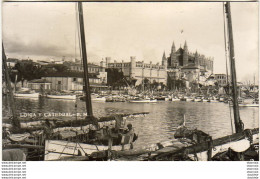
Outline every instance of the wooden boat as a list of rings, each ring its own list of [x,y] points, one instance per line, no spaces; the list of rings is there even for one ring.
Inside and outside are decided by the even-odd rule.
[[[39,93],[37,93],[33,90],[32,90],[29,88],[22,88],[18,91],[14,92],[14,97],[25,98],[39,98]]]
[[[172,99],[168,97],[167,98],[166,96],[165,101],[170,101]]]
[[[116,95],[118,96],[110,96],[106,97],[106,100],[104,101],[109,102],[126,102],[126,98],[128,98],[124,96],[120,96]]]
[[[209,138],[204,142],[199,143],[187,146],[180,148],[173,147],[168,150],[161,151],[159,150],[154,152],[150,154],[151,157],[147,159],[149,160],[165,161],[170,160],[178,160],[181,158],[186,160],[199,161],[205,161],[214,160],[214,159],[218,154],[231,150],[237,153],[238,153],[244,152],[248,150],[252,147],[252,143],[253,145],[259,143],[259,129],[255,129],[251,130],[246,130],[240,133],[237,133],[227,136],[216,139],[213,140]]]
[[[231,71],[232,83],[232,92],[233,110],[235,129],[235,133],[230,135],[215,139],[212,139],[212,137],[202,131],[196,129],[194,130],[190,130],[185,127],[185,116],[184,119],[183,126],[180,126],[176,131],[174,137],[177,138],[186,138],[191,140],[195,143],[192,145],[180,148],[172,146],[172,148],[158,150],[150,153],[144,157],[142,154],[134,159],[147,160],[163,161],[182,160],[203,161],[220,160],[237,160],[241,161],[246,160],[259,160],[259,148],[258,150],[259,142],[259,128],[253,129],[244,129],[244,125],[240,118],[239,110],[237,85],[236,76],[233,38],[231,21],[230,2],[226,2],[225,5],[226,10],[225,11],[228,24],[229,49],[230,55],[229,54]]]
[[[105,102],[106,101],[106,97],[95,97],[97,98],[93,98],[92,101],[96,101]]]
[[[239,107],[259,107],[259,104],[254,103],[250,104],[249,104],[243,103],[245,104],[239,104]]]
[[[62,94],[57,94],[55,95],[47,95],[47,98],[54,99],[61,99],[72,100],[76,100],[76,95]]]
[[[81,36],[81,42],[84,70],[84,77],[86,100],[87,117],[82,119],[68,121],[64,120],[59,121],[55,120],[51,121],[47,120],[36,122],[27,122],[24,124],[19,121],[16,114],[14,102],[11,96],[13,118],[12,116],[12,123],[5,125],[5,132],[8,139],[7,142],[4,146],[4,150],[9,150],[9,148],[17,148],[20,152],[25,151],[27,156],[27,160],[33,159],[34,160],[43,160],[44,153],[46,155],[45,159],[48,160],[57,159],[57,156],[55,152],[59,152],[59,156],[65,156],[70,154],[75,160],[79,159],[75,155],[81,152],[87,155],[95,145],[96,150],[129,149],[129,143],[131,148],[133,147],[133,142],[137,139],[137,135],[131,129],[128,124],[128,131],[121,127],[125,125],[123,117],[136,115],[134,114],[126,114],[109,117],[102,117],[98,119],[93,116],[92,106],[90,92],[90,87],[89,83],[86,50],[85,42],[82,3],[78,1],[78,11]],[[72,99],[68,95],[59,95],[48,95],[56,99]],[[11,90],[10,80],[8,79],[9,75],[7,70],[5,70],[8,87]],[[65,149],[59,150],[60,148],[59,144],[65,144]],[[5,54],[3,58],[3,63],[7,69]],[[77,146],[81,147],[84,143],[84,147],[82,151],[78,150]],[[31,133],[24,139],[24,133],[29,132]],[[19,141],[10,141],[9,139],[19,139]],[[6,127],[10,128],[11,134],[7,131]],[[74,147],[71,154],[71,146]],[[19,136],[12,136],[17,134]],[[69,144],[69,148],[66,144]]]
[[[186,102],[189,102],[195,100],[192,98],[186,98]]]
[[[220,97],[219,100],[219,102],[224,102],[225,100],[225,98],[224,97]]]
[[[213,103],[218,103],[219,102],[216,98],[212,97],[213,98],[210,98],[208,102]]]
[[[164,99],[168,98],[165,96],[158,96],[154,98],[158,100],[156,101],[167,101]]]
[[[133,99],[135,100],[131,100],[128,102],[133,103],[156,103],[157,101],[157,99]]]
[[[65,133],[67,137],[62,136],[63,133],[59,133],[61,129],[56,129],[56,133],[58,133],[58,138],[62,137],[64,140],[45,140],[45,160],[58,160],[62,157],[71,156],[75,157],[75,155],[88,156],[97,151],[102,150],[124,150],[128,149],[133,148],[133,142],[137,139],[137,135],[133,132],[131,124],[128,124],[129,131],[125,134],[123,127],[125,123],[122,116],[121,117],[117,116],[112,118],[108,118],[108,121],[101,122],[93,116],[92,105],[91,101],[89,80],[88,75],[88,71],[86,51],[85,38],[84,25],[82,3],[78,1],[78,13],[80,29],[81,43],[81,49],[83,58],[84,74],[85,89],[86,99],[87,119],[88,120],[84,122],[90,122],[90,124],[83,126],[81,121],[81,125],[73,128],[75,132],[71,131],[73,127],[68,127],[69,131]]]
[[[14,97],[21,98],[39,98],[39,93],[34,93],[36,92],[32,93],[14,93]]]
[[[240,99],[238,105],[239,103],[239,107],[259,107],[259,104],[257,100],[251,99]],[[232,101],[229,101],[229,105],[232,106],[233,106],[233,105]]]
[[[202,102],[202,99],[200,98],[194,98],[194,102]]]
[[[172,98],[172,101],[180,101],[180,99],[178,98]]]
[[[225,5],[226,10],[225,10],[227,21],[228,27],[227,25],[228,34],[230,66],[232,86],[232,92],[233,110],[235,129],[235,133],[231,135],[212,140],[212,138],[207,134],[201,131],[195,131],[189,130],[183,126],[179,128],[179,134],[185,134],[178,137],[185,137],[191,139],[196,139],[196,143],[193,145],[186,148],[183,148],[178,151],[169,151],[153,155],[153,160],[175,160],[179,158],[189,158],[192,160],[197,160],[201,161],[210,160],[217,156],[221,159],[221,156],[224,152],[224,155],[228,156],[230,160],[245,160],[245,155],[246,151],[251,150],[259,161],[258,144],[259,146],[259,128],[255,129],[244,129],[244,125],[240,118],[239,110],[237,85],[235,63],[234,51],[233,36],[231,20],[231,13],[230,2],[226,2]],[[230,153],[233,153],[235,157],[230,156]],[[220,98],[220,102],[224,100],[224,98]],[[178,134],[176,130],[175,135]],[[258,147],[256,149],[254,145]],[[226,35],[226,31],[224,34]]]
[[[98,145],[82,143],[71,142],[60,140],[46,140],[45,143],[45,155],[44,160],[46,161],[53,160],[57,160],[63,157],[76,156],[89,156],[94,153],[100,151],[105,151],[110,150],[117,151],[130,150],[131,148],[131,144],[121,145],[113,145],[109,150],[109,146],[105,145]]]

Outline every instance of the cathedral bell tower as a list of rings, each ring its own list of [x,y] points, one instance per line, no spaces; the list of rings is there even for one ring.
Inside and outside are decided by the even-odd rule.
[[[186,40],[185,42],[183,52],[183,66],[189,65],[188,64],[188,48]]]
[[[176,56],[176,51],[174,42],[173,42],[171,50],[170,59],[171,64],[170,65],[171,67],[175,67],[178,66],[178,62]]]
[[[165,53],[165,51],[164,51],[162,59],[162,66],[167,66],[167,59]]]

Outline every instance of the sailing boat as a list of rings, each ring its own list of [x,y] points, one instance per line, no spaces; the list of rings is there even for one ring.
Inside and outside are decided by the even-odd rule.
[[[147,152],[140,155],[135,157],[136,159],[144,161],[150,160],[154,161],[185,160],[199,161],[222,160],[259,160],[258,152],[259,136],[259,128],[253,129],[244,129],[244,125],[240,118],[239,112],[237,87],[236,74],[234,52],[233,38],[231,17],[230,2],[226,2],[225,6],[228,24],[228,29],[230,53],[230,57],[232,84],[232,94],[235,130],[234,134],[215,139],[212,139],[212,137],[202,131],[198,130],[190,130],[185,127],[185,115],[183,125],[178,128],[174,136],[175,140],[179,139],[178,141],[174,142],[169,146],[149,153]],[[188,145],[182,146],[175,142],[183,143],[188,141]]]
[[[84,71],[84,78],[86,94],[86,103],[87,117],[83,120],[75,120],[63,121],[51,120],[27,122],[20,122],[16,115],[14,101],[11,100],[13,108],[13,117],[12,124],[3,124],[6,133],[10,127],[12,134],[8,131],[8,138],[7,143],[5,143],[3,149],[12,148],[26,149],[27,156],[27,160],[33,159],[34,160],[60,160],[95,160],[95,155],[91,155],[97,151],[110,151],[127,150],[133,148],[133,142],[137,139],[137,135],[133,132],[131,123],[127,125],[128,130],[124,127],[127,120],[123,117],[132,116],[144,115],[148,113],[119,114],[112,116],[102,117],[98,119],[93,116],[92,106],[90,92],[90,88],[88,74],[87,58],[85,42],[84,25],[82,3],[78,1],[78,10],[80,30],[83,61]],[[6,65],[5,56],[4,54],[3,60],[3,64]],[[9,73],[5,70],[6,74],[5,76],[9,77]],[[8,85],[11,90],[10,79]],[[28,156],[31,151],[33,156]]]
[[[235,133],[231,135],[220,138],[213,140],[209,136],[204,142],[198,143],[189,147],[182,149],[182,151],[175,151],[161,154],[157,155],[152,158],[154,160],[166,160],[173,159],[178,155],[182,154],[187,156],[189,159],[202,161],[215,159],[216,160],[222,160],[224,156],[228,156],[230,160],[245,160],[245,154],[247,150],[254,151],[256,159],[258,155],[255,148],[254,150],[254,145],[259,144],[259,128],[255,129],[245,129],[244,131],[244,126],[242,120],[240,119],[238,99],[237,83],[236,76],[235,62],[233,38],[232,26],[231,13],[230,2],[226,2],[225,6],[227,22],[228,35],[229,39],[228,40],[230,49],[229,50],[231,78],[232,80],[232,97],[235,128]],[[232,153],[234,157],[230,157],[229,153]],[[194,135],[191,136],[194,137]]]
[[[84,23],[83,14],[82,3],[78,1],[78,10],[80,30],[81,42],[81,50],[83,59],[84,75],[85,88],[86,100],[87,118],[91,123],[84,126],[77,127],[76,134],[69,136],[75,139],[71,141],[67,140],[45,140],[45,160],[62,160],[67,157],[82,156],[84,159],[85,155],[89,161],[89,158],[93,158],[92,154],[98,151],[113,150],[117,151],[126,150],[133,148],[133,142],[137,139],[137,135],[133,132],[131,124],[128,124],[128,132],[124,128],[125,122],[122,116],[116,116],[110,120],[101,121],[96,119],[93,115],[90,89],[88,73],[87,55],[85,41]],[[85,136],[87,139],[83,140]],[[88,135],[85,134],[88,133]]]

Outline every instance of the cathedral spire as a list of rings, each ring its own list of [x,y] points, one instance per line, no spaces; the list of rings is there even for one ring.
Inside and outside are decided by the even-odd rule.
[[[166,59],[165,52],[164,50],[163,55],[163,59]]]
[[[183,58],[183,66],[189,65],[188,64],[188,48],[186,40],[185,41],[184,47]]]
[[[198,53],[196,49],[195,56],[198,56]]]
[[[164,51],[162,59],[162,64],[163,66],[167,64],[167,59],[165,53],[165,51]]]
[[[176,62],[176,51],[174,41],[173,41],[171,50],[170,59],[170,66],[172,66],[173,67]]]
[[[163,54],[162,60],[166,60],[165,50]]]
[[[176,51],[174,42],[173,40],[171,51],[174,52]]]
[[[186,40],[185,39],[184,50],[188,50],[188,48]]]

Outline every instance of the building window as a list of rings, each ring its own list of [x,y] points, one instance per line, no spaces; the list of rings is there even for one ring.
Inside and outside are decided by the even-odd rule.
[[[61,81],[58,81],[58,84],[61,84]]]
[[[76,82],[77,80],[77,78],[73,78],[73,82]]]

